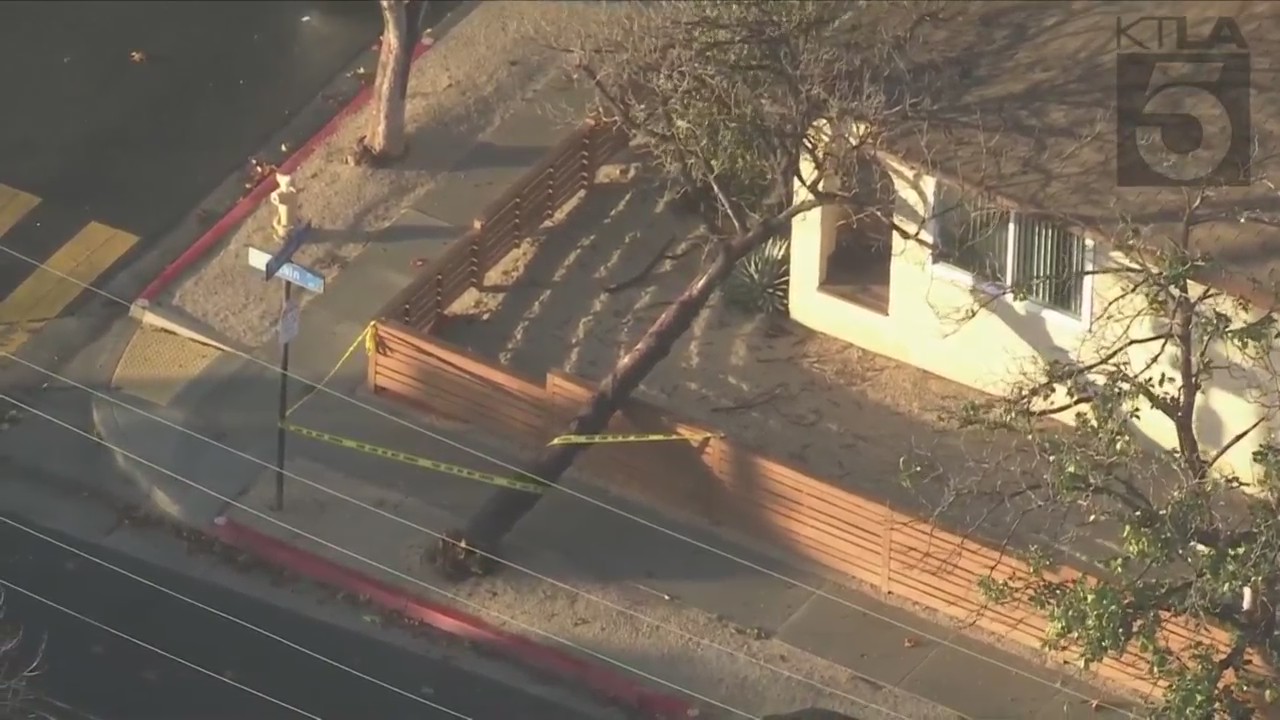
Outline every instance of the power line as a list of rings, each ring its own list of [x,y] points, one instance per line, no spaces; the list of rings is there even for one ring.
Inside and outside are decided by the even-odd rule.
[[[191,486],[222,501],[305,538],[409,582],[413,583],[479,611],[486,612],[505,622],[510,623],[650,680],[751,720],[760,720],[755,716],[651,674],[593,650],[482,606],[477,603],[373,560],[282,521],[199,484],[104,440],[18,400],[7,394],[0,393],[1,398],[33,414],[41,417],[95,442],[103,445],[133,460]]]
[[[72,610],[1,577],[0,584],[44,604],[160,655],[223,682],[313,720],[324,720],[319,716],[312,714],[248,686],[214,672],[106,625]]]
[[[482,555],[550,584],[577,594],[608,607],[686,638],[744,659],[785,676],[858,703],[867,704],[865,700],[750,656],[745,653],[688,632],[596,595],[493,554],[477,550]],[[167,419],[153,414],[18,357],[9,355],[11,359],[78,389],[122,407],[268,469],[275,469],[274,465]],[[423,533],[443,539],[444,534],[418,524],[373,505],[330,488],[286,469],[284,475],[330,495]],[[851,674],[865,681],[878,685],[884,684],[851,669],[845,668]],[[883,708],[877,708],[896,717],[906,719]]]
[[[170,589],[33,529],[4,516],[0,516],[0,521],[88,560],[213,614],[242,626],[320,661],[403,696],[436,709],[463,720],[474,720],[468,716],[387,683],[293,642],[283,637]]]
[[[1134,718],[1138,716],[1124,709],[1100,702],[1095,698],[1000,661],[918,629],[817,587],[683,534],[565,486],[535,477],[545,485],[689,544],[813,593],[818,596],[911,632],[920,637],[952,648],[964,654],[1070,695]],[[291,373],[289,377],[315,389],[366,410],[388,420],[499,466],[527,476],[527,471],[447,437],[436,433],[371,405]],[[47,266],[7,247],[0,245],[0,249],[30,264],[43,269],[120,304],[131,307],[131,303]],[[232,353],[278,373],[279,368],[250,354],[234,348],[228,348]]]

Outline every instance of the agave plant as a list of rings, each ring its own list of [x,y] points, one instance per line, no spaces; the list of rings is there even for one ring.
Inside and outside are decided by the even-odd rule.
[[[768,314],[786,314],[788,309],[789,263],[789,238],[775,237],[756,248],[738,262],[724,288],[726,299],[733,305],[746,311]]]

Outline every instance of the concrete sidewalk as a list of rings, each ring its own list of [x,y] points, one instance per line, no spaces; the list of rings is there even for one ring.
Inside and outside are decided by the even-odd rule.
[[[445,588],[452,598],[426,586],[439,586],[423,557],[437,533],[460,524],[490,490],[486,486],[289,436],[289,470],[316,483],[314,487],[289,479],[284,513],[272,513],[273,472],[259,463],[274,464],[277,377],[273,370],[224,354],[205,365],[201,374],[157,394],[142,381],[119,384],[116,396],[259,460],[247,460],[99,398],[94,404],[98,431],[106,441],[262,514],[232,507],[137,460],[116,456],[142,492],[185,522],[203,527],[221,513],[402,587],[535,637],[544,632],[752,716],[819,705],[864,718],[1035,718],[1124,717],[1124,713],[1090,707],[1098,694],[1063,674],[981,643],[839,583],[836,579],[676,519],[660,517],[570,480],[570,487],[637,517],[799,582],[788,582],[563,493],[553,492],[509,539],[507,559],[553,582],[511,569],[496,577]],[[308,305],[293,352],[295,373],[314,381],[322,379],[380,306],[415,273],[415,260],[440,251],[480,209],[527,169],[483,160],[493,147],[551,145],[568,129],[545,115],[545,105],[582,103],[582,97],[551,87],[559,98],[543,98],[510,117],[478,144],[466,170],[455,172],[344,270],[323,295]],[[302,425],[486,472],[503,469],[394,421],[428,422],[362,394],[363,366],[352,359],[329,383],[329,388],[376,407],[385,417],[322,393],[311,397],[291,419]],[[513,463],[521,459],[474,429],[433,425],[432,432]],[[270,517],[422,582],[411,582],[273,524]],[[322,487],[355,498],[367,509],[327,494]],[[164,405],[139,399],[163,397]]]
[[[868,717],[951,718],[1034,718],[1123,717],[1121,713],[1090,708],[1098,694],[1067,676],[971,639],[802,567],[602,494],[575,481],[568,486],[620,510],[799,582],[787,582],[563,493],[552,493],[509,539],[507,559],[534,574],[509,569],[497,577],[453,587],[441,585],[424,558],[436,534],[457,525],[486,495],[488,487],[303,439],[290,439],[289,470],[316,485],[287,478],[285,512],[274,513],[274,471],[220,451],[174,460],[170,469],[193,478],[226,478],[249,486],[225,515],[433,601],[449,604],[541,641],[533,627],[748,713],[776,712],[816,704]],[[292,417],[298,424],[485,471],[501,472],[503,468],[334,397],[316,396]],[[273,420],[224,410],[230,422],[220,441],[269,463]],[[469,431],[434,425],[432,432],[509,462],[520,460]],[[111,442],[144,451],[165,435],[135,433],[106,437]],[[245,378],[225,387],[228,396],[252,395],[255,381]],[[324,542],[370,559],[390,570],[367,566]],[[356,398],[396,417],[396,411],[361,393]],[[272,523],[270,517],[324,541],[319,543]],[[814,680],[831,691],[784,675],[771,668]],[[728,651],[702,646],[692,638],[704,638]],[[351,497],[366,507],[330,495],[327,490]],[[874,714],[859,701],[889,709]],[[604,598],[610,605],[592,602],[586,595]]]

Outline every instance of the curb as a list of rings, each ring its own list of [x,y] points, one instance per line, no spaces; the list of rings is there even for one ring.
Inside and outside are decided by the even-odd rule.
[[[140,499],[143,503],[160,512],[164,517],[182,523],[186,523],[179,502],[159,487],[151,474],[151,469],[116,451],[119,425],[115,418],[115,406],[104,400],[95,397],[90,400],[90,410],[95,432],[103,441],[110,444],[112,459],[117,469],[128,478],[133,485],[114,493],[123,502],[136,502]]]
[[[245,352],[234,349],[231,342],[220,339],[214,331],[202,331],[196,328],[196,323],[183,321],[172,317],[160,308],[150,308],[144,301],[137,301],[129,306],[129,316],[141,324],[178,335],[194,342],[209,346],[221,351],[230,353]]]
[[[162,292],[187,270],[211,251],[230,230],[244,221],[277,186],[274,172],[254,187],[225,214],[196,239],[179,257],[167,266],[139,293],[133,305],[145,309]],[[372,94],[372,84],[365,86],[327,123],[279,166],[279,172],[292,173],[316,151],[321,143],[336,133],[339,128],[368,102]],[[434,46],[433,38],[425,38],[415,47],[410,63],[414,63]]]
[[[237,521],[221,516],[215,519],[211,534],[221,542],[314,581],[360,596],[378,606],[416,620],[454,637],[501,653],[538,671],[552,673],[587,688],[606,699],[640,711],[648,717],[664,720],[698,717],[698,709],[682,698],[650,690],[609,669],[597,666],[559,649],[542,645],[447,606],[428,602],[393,586],[285,542]]]

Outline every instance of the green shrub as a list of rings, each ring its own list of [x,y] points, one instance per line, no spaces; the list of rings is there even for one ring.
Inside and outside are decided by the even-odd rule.
[[[756,248],[738,262],[724,288],[726,297],[731,305],[748,312],[786,315],[788,310],[789,264],[789,238],[775,237]]]

